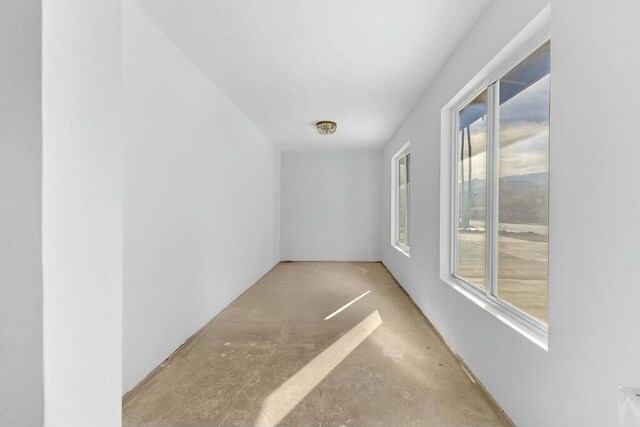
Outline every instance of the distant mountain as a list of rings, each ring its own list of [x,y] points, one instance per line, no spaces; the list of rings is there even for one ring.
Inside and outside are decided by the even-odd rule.
[[[521,175],[515,175],[503,177],[500,178],[500,186],[507,186],[511,189],[515,190],[519,187],[522,187],[523,191],[539,190],[543,190],[548,187],[549,179],[549,172],[542,172],[538,173],[534,173]],[[486,180],[482,179],[472,179],[471,184],[471,190],[474,192],[480,192],[484,193],[486,185]],[[461,190],[467,190],[468,181],[464,181],[464,188],[461,183],[460,186]],[[511,184],[518,181],[521,184]]]
[[[505,222],[542,224],[547,223],[548,207],[548,190],[549,174],[545,172],[510,176],[500,178],[500,209],[501,221]],[[486,196],[486,180],[474,179],[471,182],[471,195],[466,194],[469,183],[460,184],[460,198],[468,200],[471,219],[481,219],[484,215],[484,208]],[[462,207],[467,204],[461,203]]]
[[[504,177],[501,178],[502,181],[523,181],[541,185],[548,186],[549,180],[549,172],[541,172],[539,173],[535,173],[520,175],[516,175]]]

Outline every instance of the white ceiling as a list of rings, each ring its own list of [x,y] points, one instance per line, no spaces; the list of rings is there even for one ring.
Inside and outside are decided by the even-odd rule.
[[[384,145],[419,98],[429,82],[491,0],[164,0],[137,0],[143,8],[168,35],[269,138],[284,149],[298,150],[379,148]],[[313,125],[320,120],[332,120],[338,123],[337,133],[330,136],[320,136]]]

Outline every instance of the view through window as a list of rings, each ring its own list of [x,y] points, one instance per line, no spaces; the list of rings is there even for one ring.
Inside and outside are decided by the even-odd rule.
[[[408,248],[408,193],[409,177],[408,173],[409,169],[409,154],[408,154],[399,160],[398,170],[399,174],[398,206],[398,230],[397,234],[399,243]]]
[[[548,270],[549,135],[549,43],[548,42],[529,57],[500,80],[499,135],[499,152],[498,273],[498,295],[502,299],[542,321],[547,323]]]
[[[485,279],[486,217],[486,153],[487,131],[487,90],[485,90],[465,106],[459,114],[458,150],[459,154],[458,168],[458,255],[457,272],[459,276],[475,286],[485,289]]]
[[[458,129],[456,138],[457,202],[456,262],[454,275],[480,289],[503,304],[526,314],[542,324],[547,324],[548,300],[548,274],[549,158],[550,42],[547,42],[462,108],[458,114]],[[495,271],[492,275],[486,271],[488,266]],[[495,124],[494,129],[490,131],[489,121]]]
[[[394,237],[392,243],[400,250],[408,254],[410,242],[409,236],[410,220],[410,154],[408,151],[408,146],[404,146],[393,158],[395,173],[396,173],[395,182],[395,212]]]

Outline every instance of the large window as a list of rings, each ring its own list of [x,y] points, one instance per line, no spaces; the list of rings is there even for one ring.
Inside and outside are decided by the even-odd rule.
[[[405,254],[409,256],[410,238],[410,160],[409,144],[406,144],[392,159],[392,186],[393,190],[392,199],[392,245]]]
[[[455,109],[453,185],[452,276],[469,290],[533,326],[545,331],[548,320],[549,158],[550,41],[546,41],[508,71],[496,75],[494,82],[472,93]]]

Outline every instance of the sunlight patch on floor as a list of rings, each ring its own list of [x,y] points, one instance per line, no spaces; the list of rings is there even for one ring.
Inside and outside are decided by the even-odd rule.
[[[257,426],[276,426],[335,368],[372,333],[382,324],[382,320],[377,310],[368,316],[357,325],[317,356],[266,398],[262,406],[256,422]]]
[[[326,317],[324,320],[328,320],[335,316],[356,302],[371,292],[370,290],[362,294],[343,306]]]

